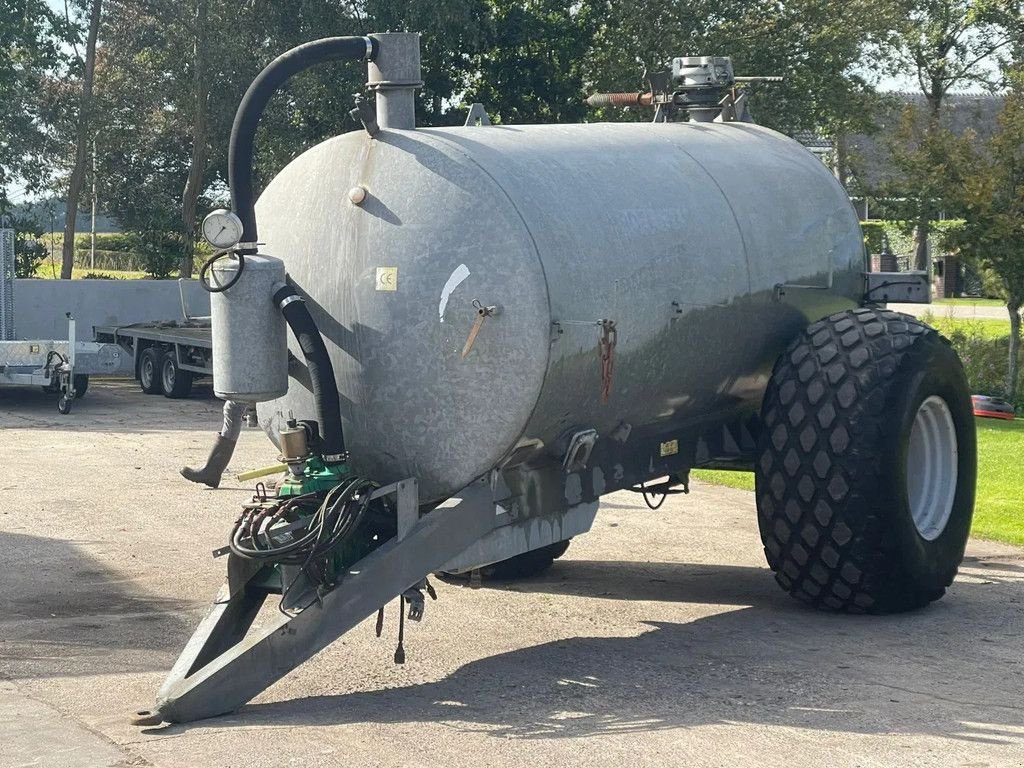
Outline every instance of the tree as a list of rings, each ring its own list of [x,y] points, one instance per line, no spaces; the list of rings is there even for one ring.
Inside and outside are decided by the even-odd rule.
[[[584,70],[598,27],[597,2],[566,3],[548,0],[524,3],[513,0],[490,0],[483,48],[473,58],[473,71],[465,101],[483,103],[492,118],[499,122],[522,123],[578,122],[586,116]]]
[[[894,28],[883,48],[892,54],[893,74],[909,74],[917,81],[926,103],[925,115],[914,113],[910,119],[921,121],[923,134],[917,146],[908,150],[895,145],[896,162],[903,162],[907,170],[899,196],[904,202],[901,218],[915,223],[915,246],[914,267],[919,270],[928,270],[928,238],[931,222],[942,210],[945,200],[936,194],[932,172],[927,166],[936,146],[945,143],[940,117],[947,95],[952,91],[972,84],[993,88],[1000,82],[999,74],[988,69],[988,63],[1011,45],[1022,27],[1019,4],[1013,0],[905,0],[898,4],[905,12],[905,20]]]
[[[185,4],[174,0],[109,0],[101,34],[104,45],[98,62],[97,95],[102,119],[98,125],[104,150],[97,163],[100,186],[107,208],[125,229],[138,233],[142,242],[149,245],[144,254],[150,273],[164,275],[172,255],[180,276],[191,277],[197,223],[209,205],[203,198],[217,174],[211,166],[211,150],[227,143],[231,117],[251,74],[253,54],[246,54],[246,46],[259,47],[234,28],[247,19],[247,10],[225,0],[193,0]]]
[[[67,33],[63,22],[43,0],[0,0],[0,128],[0,214],[9,211],[8,191],[12,184],[19,183],[31,192],[41,189],[47,180],[50,161],[56,146],[46,126],[50,122],[49,105],[45,97],[45,83],[52,74],[63,70],[65,58],[60,45]]]
[[[15,278],[30,278],[35,277],[37,267],[47,255],[47,249],[39,240],[43,233],[37,221],[28,216],[16,215],[9,218],[9,224],[15,231],[14,251],[15,255]]]
[[[68,185],[66,214],[62,255],[61,279],[68,279],[72,278],[77,212],[81,190],[85,179],[88,147],[91,143],[93,120],[93,85],[96,61],[96,52],[102,9],[102,0],[92,0],[88,13],[89,22],[85,58],[81,60],[82,72],[82,84],[78,110],[74,161]]]
[[[821,0],[790,0],[784,3],[744,0],[619,0],[600,12],[601,23],[587,67],[589,89],[598,91],[644,89],[643,72],[667,69],[674,56],[729,55],[737,75],[782,75],[783,82],[749,87],[757,122],[781,131],[814,130],[832,136],[870,128],[874,92],[868,75],[880,65],[866,53],[881,42],[884,32],[893,25],[894,6],[890,0],[852,0],[840,4]]]
[[[941,214],[960,216],[960,192],[973,171],[963,158],[973,154],[976,141],[974,131],[969,129],[958,135],[942,120],[933,120],[917,104],[906,104],[898,113],[898,122],[887,136],[888,159],[892,176],[882,182],[872,191],[884,201],[882,208],[889,217],[899,221],[904,234],[912,237],[913,269],[928,270],[927,241],[932,231],[932,222],[939,219]]]
[[[1021,309],[1024,304],[1024,70],[1012,78],[1012,85],[998,120],[998,130],[986,147],[987,152],[976,152],[966,158],[971,170],[962,189],[962,198],[966,213],[965,225],[956,235],[956,242],[962,252],[993,272],[998,278],[1009,315],[1011,328],[1006,390],[1007,398],[1013,400],[1017,397],[1019,373],[1018,365],[1021,334]]]
[[[192,80],[193,84],[192,123],[192,151],[188,175],[182,195],[181,223],[184,249],[179,268],[179,276],[187,278],[192,276],[197,216],[197,206],[207,168],[207,113],[210,96],[207,73],[209,66],[208,36],[209,10],[209,0],[196,0],[193,30]]]

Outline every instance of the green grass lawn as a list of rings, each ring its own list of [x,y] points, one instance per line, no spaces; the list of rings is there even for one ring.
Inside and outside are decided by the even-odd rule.
[[[978,441],[978,485],[972,535],[983,538],[1024,546],[1024,418],[1010,421],[976,418]],[[753,474],[748,472],[698,470],[691,473],[694,478],[701,481],[750,491],[754,489]]]
[[[972,535],[1024,546],[1024,454],[1024,419],[1019,418],[1011,422],[977,418],[976,422],[978,430],[978,487],[974,521]]]
[[[123,271],[75,267],[71,279],[84,279],[87,274],[96,275],[117,279],[144,279],[148,277],[145,272]],[[35,277],[45,279],[59,279],[61,267],[59,263],[52,265],[47,259],[37,267]]]
[[[976,298],[945,298],[941,299],[934,299],[932,303],[936,304],[947,305],[991,307],[1005,308],[1005,302],[1000,299]]]
[[[754,491],[754,476],[752,472],[709,470],[694,470],[691,474],[691,478],[707,483],[735,488],[742,490]]]
[[[1010,336],[1010,326],[1009,319],[1004,320],[1000,319],[954,318],[939,314],[929,313],[919,318],[946,336],[950,336],[957,329],[970,336],[977,335],[985,339],[995,340]]]

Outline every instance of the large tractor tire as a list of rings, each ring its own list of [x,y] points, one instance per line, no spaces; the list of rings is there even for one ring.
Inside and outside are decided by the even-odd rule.
[[[813,606],[836,611],[882,613],[916,609],[944,595],[962,559],[972,519],[976,474],[976,436],[970,394],[962,364],[950,344],[934,330],[912,317],[886,310],[860,309],[835,314],[808,327],[776,363],[762,406],[763,427],[755,470],[759,528],[767,559],[778,583],[791,595]]]

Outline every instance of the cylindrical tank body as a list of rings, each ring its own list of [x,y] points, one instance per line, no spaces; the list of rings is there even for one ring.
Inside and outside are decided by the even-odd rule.
[[[755,125],[670,123],[483,127],[381,132],[374,140],[359,131],[329,140],[296,159],[268,186],[257,207],[261,236],[284,260],[291,278],[306,296],[331,352],[341,394],[347,446],[359,471],[380,482],[416,475],[424,501],[447,497],[508,458],[542,460],[560,461],[567,433],[592,428],[604,439],[620,439],[633,429],[667,433],[755,412],[776,356],[807,321],[855,305],[861,296],[864,253],[859,225],[844,191],[819,160],[789,138]],[[313,408],[307,387],[293,379],[287,397],[260,407],[261,421],[271,436],[289,410],[304,418]]]
[[[215,287],[231,286],[225,290],[211,293],[211,322],[214,390],[217,397],[243,402],[259,402],[281,398],[288,390],[288,360],[284,351],[287,340],[286,322],[272,300],[275,285],[283,284],[286,276],[285,265],[280,259],[261,255],[246,256],[242,274],[238,275],[239,261],[234,257],[218,259],[210,269],[209,283]]]

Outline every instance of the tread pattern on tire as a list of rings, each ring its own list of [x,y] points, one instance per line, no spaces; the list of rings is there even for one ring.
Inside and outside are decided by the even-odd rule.
[[[755,473],[759,526],[766,557],[778,583],[791,595],[815,607],[846,612],[897,611],[917,607],[940,597],[944,591],[921,591],[901,569],[899,557],[889,549],[886,511],[867,501],[866,494],[880,481],[879,457],[866,448],[876,444],[890,427],[884,414],[894,375],[913,349],[924,346],[916,342],[930,334],[941,340],[937,332],[912,317],[887,310],[861,309],[838,313],[811,325],[795,340],[777,362],[764,399],[762,445]]]

